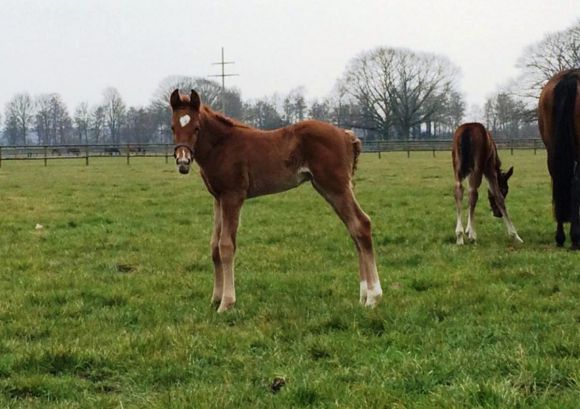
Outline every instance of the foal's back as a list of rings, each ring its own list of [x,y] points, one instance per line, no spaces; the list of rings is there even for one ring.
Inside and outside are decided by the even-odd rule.
[[[452,152],[453,158],[453,165],[456,177],[460,181],[475,170],[482,172],[486,172],[486,168],[490,166],[490,161],[494,156],[494,143],[492,137],[483,125],[477,122],[463,124],[457,128],[453,138],[453,148]]]

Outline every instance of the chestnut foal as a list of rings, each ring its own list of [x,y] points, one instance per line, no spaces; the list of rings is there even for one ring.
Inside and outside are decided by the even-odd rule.
[[[478,189],[484,175],[489,185],[488,194],[489,202],[495,217],[503,217],[509,235],[518,242],[523,243],[509,217],[505,204],[505,198],[508,193],[508,179],[513,175],[513,166],[505,174],[501,170],[501,165],[495,144],[491,135],[481,123],[467,123],[459,126],[455,132],[453,139],[452,158],[455,180],[455,193],[457,220],[455,232],[457,245],[461,245],[464,243],[461,213],[464,187],[463,189],[462,181],[469,176],[469,208],[466,232],[470,241],[475,241],[477,237],[474,226],[474,212],[478,197]]]
[[[172,110],[172,128],[175,145],[174,155],[180,173],[187,174],[194,159],[199,166],[208,191],[214,196],[214,227],[211,242],[211,248],[215,271],[212,303],[219,304],[218,312],[226,311],[235,305],[236,297],[234,283],[234,256],[236,248],[236,236],[241,208],[245,199],[284,191],[296,187],[306,181],[310,181],[314,187],[329,203],[346,226],[355,244],[359,256],[360,302],[367,306],[373,307],[382,295],[372,244],[370,219],[360,208],[353,194],[351,181],[360,151],[361,142],[353,133],[319,121],[309,120],[272,131],[261,131],[242,124],[213,111],[201,103],[198,93],[192,89],[190,96],[181,95],[177,89],[169,96]]]

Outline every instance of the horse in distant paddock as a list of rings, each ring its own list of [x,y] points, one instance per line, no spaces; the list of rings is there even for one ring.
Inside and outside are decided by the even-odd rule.
[[[551,78],[543,88],[540,96],[538,112],[538,123],[540,132],[547,151],[548,161],[548,168],[552,181],[552,197],[555,217],[557,224],[555,239],[558,247],[562,247],[565,241],[564,222],[570,222],[570,235],[572,243],[571,248],[580,251],[580,102],[580,69],[573,69],[560,72]]]
[[[103,151],[105,153],[110,155],[111,156],[116,155],[120,155],[121,152],[120,151],[118,147],[114,147],[105,147]]]
[[[353,133],[323,122],[311,120],[302,122],[272,131],[263,131],[252,128],[213,111],[207,106],[201,104],[200,96],[192,89],[190,96],[180,94],[177,89],[169,96],[172,110],[172,130],[174,137],[174,156],[180,173],[188,174],[193,160],[199,165],[202,178],[208,190],[214,196],[214,224],[211,242],[211,249],[215,272],[212,302],[218,306],[218,313],[232,308],[236,300],[234,281],[234,256],[236,248],[236,238],[241,208],[247,198],[280,192],[296,187],[309,180],[320,195],[331,205],[346,226],[355,244],[359,257],[360,303],[373,307],[382,296],[382,292],[373,251],[370,219],[359,207],[352,190],[352,178],[361,148],[361,142]]]
[[[505,199],[508,193],[508,179],[513,175],[513,166],[505,174],[501,170],[501,165],[496,146],[491,135],[481,123],[467,123],[459,126],[455,132],[453,139],[452,158],[455,180],[455,196],[457,216],[457,220],[455,232],[456,236],[456,242],[459,246],[464,243],[464,234],[461,214],[464,189],[461,181],[468,177],[469,195],[469,209],[467,221],[467,227],[465,231],[470,241],[475,241],[477,237],[474,225],[474,212],[478,198],[478,189],[484,175],[489,185],[488,194],[489,202],[495,217],[503,217],[509,235],[518,242],[523,242],[519,236],[508,214],[505,204]]]

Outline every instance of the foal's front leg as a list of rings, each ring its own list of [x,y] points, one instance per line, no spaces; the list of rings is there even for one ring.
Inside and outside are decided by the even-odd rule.
[[[241,207],[243,203],[243,196],[235,195],[230,195],[220,198],[221,222],[221,229],[218,246],[223,276],[223,282],[221,302],[218,309],[218,313],[223,312],[233,307],[236,300],[234,274],[234,258],[236,247],[236,237]]]
[[[500,211],[504,220],[507,230],[509,236],[519,243],[523,243],[523,241],[518,234],[516,229],[511,220],[508,214],[507,209],[505,205],[505,200],[500,190],[497,180],[493,179],[492,180],[488,179],[493,196]]]
[[[223,272],[219,249],[219,241],[221,233],[221,208],[218,200],[214,200],[214,223],[211,241],[211,252],[214,265],[214,284],[211,302],[216,306],[220,304],[222,298],[223,286]]]

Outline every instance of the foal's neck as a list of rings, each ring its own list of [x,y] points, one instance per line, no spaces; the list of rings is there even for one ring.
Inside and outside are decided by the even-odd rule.
[[[195,148],[196,154],[196,159],[201,166],[209,157],[212,151],[216,147],[225,143],[239,131],[239,127],[244,125],[238,123],[220,114],[213,111],[206,106],[202,106],[200,113],[200,130]]]

